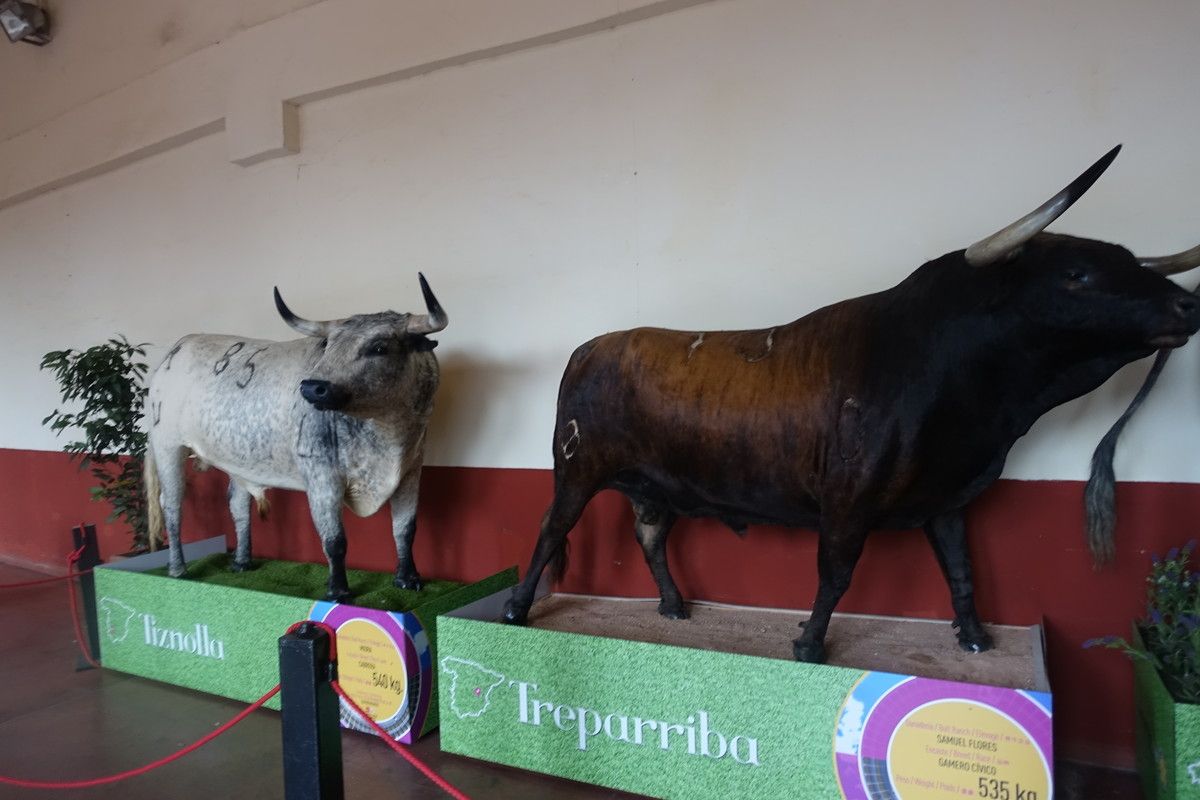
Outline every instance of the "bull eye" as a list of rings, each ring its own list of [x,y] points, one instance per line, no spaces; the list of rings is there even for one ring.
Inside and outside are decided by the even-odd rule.
[[[319,343],[319,347],[323,350],[327,349],[328,343],[328,338],[322,338]]]
[[[1087,283],[1090,277],[1089,273],[1084,269],[1080,267],[1069,267],[1064,272],[1063,277],[1068,284],[1077,285],[1081,285]]]
[[[388,354],[389,350],[389,343],[385,340],[378,340],[369,344],[365,354],[369,356],[383,356]]]

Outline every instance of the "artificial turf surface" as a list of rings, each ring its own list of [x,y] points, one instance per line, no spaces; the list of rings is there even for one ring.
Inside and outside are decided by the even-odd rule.
[[[186,579],[201,582],[316,600],[325,599],[329,568],[323,564],[253,559],[253,569],[239,573],[228,570],[231,554],[217,553],[188,563]],[[421,591],[399,589],[392,585],[392,574],[350,569],[347,574],[350,589],[354,596],[351,602],[356,606],[395,612],[407,611],[462,587],[462,583],[450,581],[426,581]],[[148,570],[147,574],[167,576],[167,568]]]

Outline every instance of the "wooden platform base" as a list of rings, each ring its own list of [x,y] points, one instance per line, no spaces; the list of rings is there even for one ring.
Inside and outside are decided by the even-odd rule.
[[[960,650],[951,622],[863,615],[834,614],[826,642],[828,663],[840,666],[1023,689],[1049,691],[1044,665],[1040,626],[1026,627],[995,625],[984,626],[995,640],[995,649],[980,654]],[[807,619],[809,613],[704,603],[688,604],[689,620],[668,620],[657,613],[657,600],[635,600],[554,593],[537,601],[529,612],[528,625],[536,628],[789,660],[793,659],[791,641],[800,635],[799,624]]]

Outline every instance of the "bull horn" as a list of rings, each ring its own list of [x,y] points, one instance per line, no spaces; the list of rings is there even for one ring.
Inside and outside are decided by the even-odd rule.
[[[406,329],[409,334],[427,334],[439,332],[448,326],[448,317],[430,288],[423,274],[418,273],[420,283],[428,313],[423,315],[411,315]]]
[[[288,325],[295,330],[307,336],[320,337],[326,336],[329,324],[328,322],[306,320],[295,315],[285,304],[277,287],[274,287],[274,301],[279,314]]]
[[[1121,149],[1121,145],[1117,145],[1057,194],[1030,213],[990,236],[970,246],[965,253],[966,261],[973,266],[982,266],[1006,260],[1023,245],[1054,221],[1082,196],[1108,167]]]
[[[1139,258],[1140,265],[1150,269],[1162,275],[1171,275],[1184,272],[1200,266],[1200,245],[1187,250],[1168,256]]]

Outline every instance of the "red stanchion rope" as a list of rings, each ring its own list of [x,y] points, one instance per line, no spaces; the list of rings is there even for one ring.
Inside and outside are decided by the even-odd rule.
[[[456,800],[470,800],[467,796],[439,775],[407,748],[399,743],[350,697],[335,678],[330,683],[335,692],[391,749],[406,760],[432,782]],[[330,636],[330,661],[336,663],[336,632],[326,623],[310,621],[306,623],[323,630]],[[294,623],[288,630],[290,634],[306,622]]]
[[[101,664],[96,661],[88,646],[85,642],[83,631],[80,623],[76,590],[76,581],[71,579],[68,583],[68,589],[71,611],[71,618],[77,642],[85,661],[94,668],[101,669]],[[85,548],[81,546],[68,556],[68,578],[74,578],[92,571],[76,572],[74,568]]]
[[[195,742],[165,757],[146,765],[109,776],[76,781],[38,781],[19,779],[0,775],[0,784],[33,789],[78,789],[110,784],[144,774],[174,761],[198,749],[235,726],[277,694],[281,688],[278,684],[230,720]],[[336,680],[331,680],[331,687],[375,732],[386,744],[455,800],[470,800],[466,796],[396,741],[363,710],[345,691]],[[98,668],[100,664],[94,661],[84,642],[79,622],[75,585],[72,580],[68,585],[70,590],[72,620],[81,651],[89,663]],[[287,629],[290,634],[303,624],[315,625],[330,636],[330,662],[336,664],[336,632],[326,623],[306,621],[295,623]],[[74,571],[74,566],[83,552],[82,546],[68,556],[68,579],[86,573]]]
[[[70,571],[71,565],[77,561],[81,555],[84,548],[82,547],[68,556],[68,574],[60,576],[56,576],[33,580],[7,584],[0,584],[0,590],[7,589],[23,588],[33,586],[46,584],[69,580],[79,576],[89,574],[92,570],[86,570],[74,572]]]
[[[235,726],[279,692],[281,688],[278,684],[229,721],[195,742],[165,757],[144,766],[101,778],[60,782],[23,780],[0,775],[0,784],[36,789],[73,789],[94,787],[113,783],[144,774],[181,758],[206,744]],[[75,588],[75,581],[68,583],[71,606],[71,616],[77,640],[84,658],[94,667],[100,668],[100,664],[95,661],[84,642],[82,630],[79,622],[78,605]],[[74,567],[83,552],[82,547],[68,555],[68,578],[77,577],[87,572],[75,572]]]
[[[147,765],[112,775],[88,780],[57,782],[31,781],[0,776],[0,783],[27,788],[42,789],[65,789],[86,788],[113,783],[143,774],[172,762],[194,751],[221,735],[243,720],[279,692],[281,686],[277,685],[264,695],[223,725],[191,744],[165,757]]]
[[[0,590],[22,588],[39,585],[53,583],[71,579],[76,575],[64,575],[35,580],[8,584],[0,584]],[[91,570],[75,573],[79,575],[87,574]]]
[[[345,691],[335,679],[330,683],[334,690],[375,732],[391,749],[404,758],[414,767],[445,792],[456,800],[470,800],[464,794],[443,778],[401,744],[395,741],[389,733],[375,722]]]

